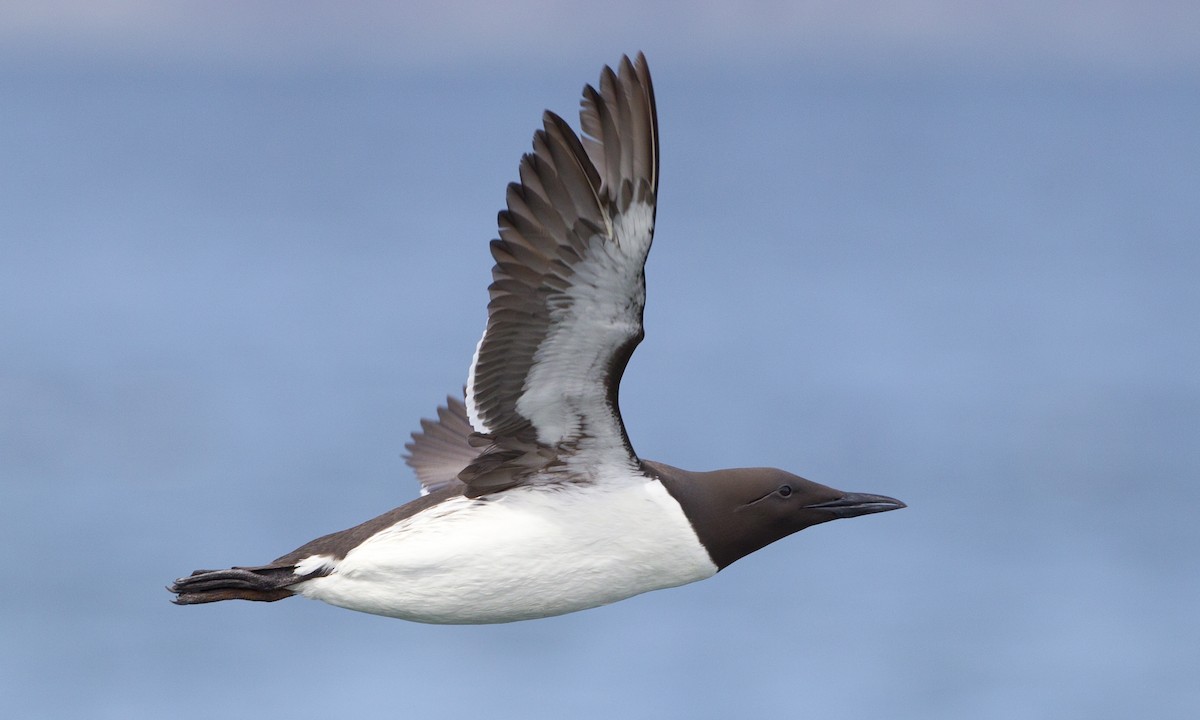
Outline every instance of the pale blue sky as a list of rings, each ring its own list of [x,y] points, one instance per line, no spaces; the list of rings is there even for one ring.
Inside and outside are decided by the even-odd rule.
[[[122,58],[154,63],[179,62],[236,67],[303,67],[330,62],[353,66],[409,67],[486,64],[499,58],[553,61],[594,52],[610,55],[615,41],[693,61],[769,62],[780,57],[816,58],[845,55],[876,64],[888,56],[1008,64],[1060,63],[1109,69],[1193,69],[1200,56],[1194,34],[1200,15],[1196,3],[1169,0],[1072,2],[1064,0],[962,3],[955,0],[883,3],[864,0],[698,2],[549,2],[518,0],[506,3],[360,0],[346,2],[143,0],[33,2],[18,0],[6,4],[0,32],[7,54],[51,51],[84,58]]]

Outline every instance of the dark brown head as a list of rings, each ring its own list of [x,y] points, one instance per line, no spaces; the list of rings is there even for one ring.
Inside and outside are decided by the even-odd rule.
[[[842,492],[775,468],[741,468],[704,472],[690,472],[652,461],[644,461],[643,465],[660,479],[683,508],[698,536],[719,569],[782,538],[808,527],[832,520],[888,511],[905,507],[905,503],[886,496]]]

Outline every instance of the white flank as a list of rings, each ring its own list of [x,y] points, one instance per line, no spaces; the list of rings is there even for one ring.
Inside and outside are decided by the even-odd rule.
[[[304,576],[316,572],[328,569],[333,569],[337,567],[337,561],[331,556],[322,554],[306,557],[296,564],[294,574],[298,576]]]
[[[345,556],[332,574],[297,584],[293,589],[305,596],[349,609],[426,623],[497,623],[551,616],[607,604],[647,591],[680,585],[709,577],[717,570],[676,502],[658,481],[626,476],[592,484],[526,485],[480,499],[457,497],[433,507],[375,535]]]

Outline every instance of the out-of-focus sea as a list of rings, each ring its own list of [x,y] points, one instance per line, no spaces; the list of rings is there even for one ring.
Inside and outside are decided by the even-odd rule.
[[[414,72],[363,70],[265,72],[71,63],[3,68],[0,88],[0,714],[12,718],[410,717],[551,718],[1195,718],[1200,711],[1200,106],[1197,77],[906,66],[869,70],[702,68],[650,57],[658,90],[663,164],[656,244],[648,266],[647,338],[630,363],[620,398],[639,454],[691,469],[754,464],[780,466],[838,488],[896,495],[908,510],[821,526],[773,545],[704,582],[569,616],[504,626],[432,627],[352,613],[303,600],[174,608],[162,586],[193,569],[259,563],[416,497],[417,487],[399,455],[409,432],[461,383],[483,322],[495,214],[545,106],[575,122],[578,89],[600,66],[578,58],[555,68],[507,65]]]

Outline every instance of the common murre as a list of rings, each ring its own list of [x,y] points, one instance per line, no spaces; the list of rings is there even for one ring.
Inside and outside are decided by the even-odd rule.
[[[507,209],[499,214],[500,239],[490,243],[494,263],[486,328],[473,356],[463,399],[452,398],[412,438],[407,459],[422,485],[422,497],[353,528],[321,537],[263,566],[198,571],[170,585],[179,605],[234,599],[273,601],[297,594],[354,610],[430,623],[495,623],[545,617],[603,605],[641,593],[705,579],[740,558],[801,529],[827,521],[902,508],[905,504],[889,497],[838,491],[775,468],[744,468],[694,473],[637,457],[626,434],[618,406],[619,383],[628,360],[643,336],[644,265],[653,236],[659,155],[655,100],[646,60],[641,55],[602,72],[598,90],[586,85],[580,111],[583,136],[577,136],[562,119],[549,111],[520,165],[520,182],[508,185]]]

